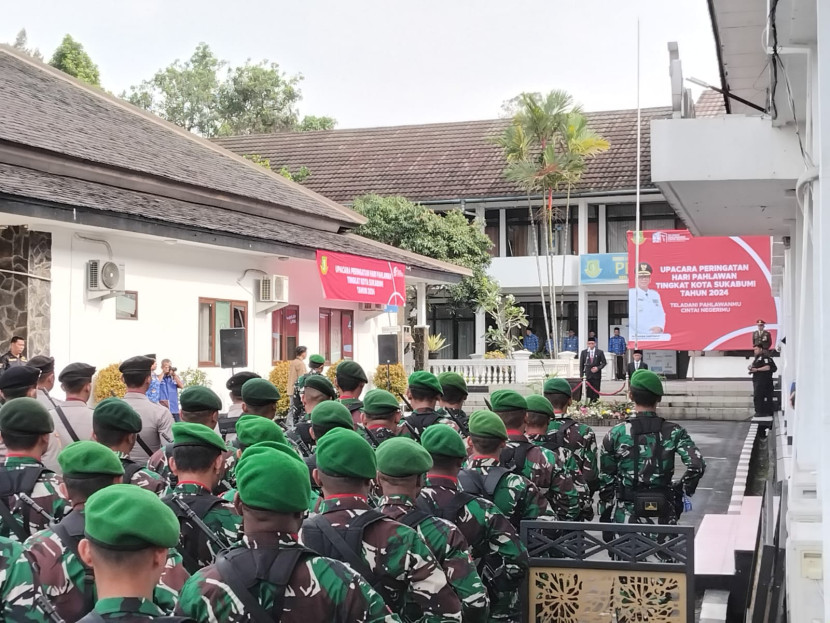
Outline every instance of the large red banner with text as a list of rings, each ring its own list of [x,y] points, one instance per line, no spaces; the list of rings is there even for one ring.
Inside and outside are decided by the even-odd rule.
[[[756,320],[763,319],[776,342],[777,316],[776,306],[771,289],[771,241],[769,237],[696,237],[684,230],[658,231],[628,232],[629,272],[629,346],[642,349],[699,350],[747,350],[752,348],[752,334],[756,329]],[[635,257],[639,246],[639,264]]]
[[[388,305],[404,305],[406,300],[405,279],[405,265],[398,263],[327,251],[317,250],[317,266],[324,292],[325,298]]]

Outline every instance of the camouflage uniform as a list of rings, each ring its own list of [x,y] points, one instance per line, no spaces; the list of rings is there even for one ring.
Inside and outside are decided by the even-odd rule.
[[[22,545],[8,539],[0,538],[0,600],[2,604],[0,620],[12,623],[48,623],[50,619],[36,600],[37,596],[42,594],[34,569],[26,556]]]
[[[99,600],[96,604],[94,610],[105,621],[118,621],[118,623],[142,623],[166,616],[153,602],[139,598],[130,598],[112,597]],[[95,619],[88,615],[81,619],[79,623],[94,623]]]
[[[45,469],[40,475],[30,495],[33,501],[41,507],[57,521],[63,517],[68,505],[68,501],[60,493],[61,478],[52,472]],[[27,532],[27,537],[49,526],[49,521],[30,507],[16,495],[11,495],[7,502],[13,518],[17,521],[20,528],[23,532]],[[6,459],[4,465],[9,472],[44,466],[34,458],[23,456],[11,456]],[[15,540],[19,540],[18,536],[7,523],[0,518],[0,535]]]
[[[470,545],[472,556],[477,565],[486,559],[495,577],[499,577],[506,585],[518,588],[527,571],[528,565],[528,554],[514,527],[492,502],[480,497],[473,497],[465,505],[454,521]],[[458,494],[456,479],[431,474],[419,496],[419,504],[424,501],[437,513],[448,506]],[[491,598],[490,620],[508,620],[518,618],[520,614],[517,591],[499,590],[491,584],[488,588]]]
[[[127,484],[132,484],[151,491],[160,496],[164,495],[167,486],[167,482],[161,475],[156,472],[146,468],[142,468],[132,474]],[[127,475],[126,471],[130,465],[136,464],[130,458],[130,454],[118,451],[116,454],[120,460],[125,470],[125,478]]]
[[[654,523],[648,518],[634,518],[634,506],[632,502],[620,499],[622,490],[633,490],[634,485],[665,488],[669,487],[674,473],[675,453],[679,454],[687,469],[680,481],[689,495],[693,494],[705,470],[705,463],[700,452],[685,429],[675,423],[665,422],[660,433],[646,433],[639,437],[639,459],[635,467],[632,452],[633,443],[631,429],[635,416],[615,426],[609,431],[603,440],[600,461],[601,466],[599,496],[599,512],[617,523]],[[676,524],[677,516],[673,504],[669,504],[670,516],[665,519],[665,523]],[[662,438],[662,461],[654,454],[658,435]],[[635,418],[652,418],[658,415],[653,412],[639,412]]]
[[[300,455],[306,458],[311,457],[314,451],[315,441],[311,436],[311,427],[310,414],[304,414],[303,418],[285,433],[286,439],[299,451]]]
[[[450,584],[461,602],[464,622],[484,621],[488,621],[489,602],[486,591],[470,556],[468,543],[461,532],[454,523],[431,515],[413,527],[427,545],[444,571]],[[416,510],[414,501],[407,496],[396,495],[380,497],[377,509],[397,521],[412,511]]]
[[[163,446],[151,456],[147,464],[147,469],[159,474],[163,478],[167,485],[166,493],[171,493],[177,483],[177,477],[172,471],[169,466],[169,460],[172,453],[172,444]],[[222,479],[216,489],[215,493],[220,494],[234,487],[235,486],[234,473],[234,466],[236,462],[236,450],[233,446],[229,444],[229,449],[224,454],[225,472]]]
[[[39,580],[45,594],[60,616],[67,621],[76,621],[88,612],[85,602],[84,585],[85,567],[75,554],[52,529],[46,529],[29,538],[24,545],[39,571]],[[178,597],[178,592],[187,576],[187,572],[182,567],[180,554],[171,549],[166,568],[154,592],[154,602],[165,612],[172,612]],[[71,524],[78,519],[79,510],[73,510],[63,521]],[[96,594],[94,584],[89,587],[91,600],[94,604]]]
[[[598,453],[596,436],[592,428],[585,424],[577,423],[567,428],[564,437],[564,446],[571,450],[580,463],[580,470],[585,480],[592,492],[597,489],[599,476],[598,463]],[[555,418],[550,421],[547,433],[548,439],[552,441],[553,436],[563,427],[567,425],[572,420],[561,413],[555,413]]]
[[[445,419],[454,423],[463,437],[469,436],[469,431],[468,427],[469,419],[469,415],[462,409],[450,409],[442,407],[438,407],[435,411]]]
[[[502,478],[497,487],[492,500],[501,512],[510,519],[511,523],[517,528],[521,520],[536,519],[549,514],[548,502],[535,484],[522,475],[509,473]],[[499,466],[499,460],[492,458],[480,458],[472,457],[465,461],[463,468],[478,472],[485,478],[491,468]]]
[[[375,448],[382,442],[397,436],[397,432],[382,425],[369,424],[364,426],[359,427],[358,431],[371,446]]]
[[[401,420],[400,429],[400,435],[418,440],[425,429],[429,426],[440,423],[450,425],[458,431],[458,427],[451,420],[435,411],[430,410],[414,411]]]
[[[355,572],[339,561],[314,555],[304,558],[297,564],[286,588],[282,623],[303,623],[321,621],[336,623],[364,622],[369,623],[393,623],[401,619],[391,613],[381,597]],[[223,579],[216,566],[212,565],[199,571],[189,579],[182,591],[176,612],[200,622],[215,621],[225,623],[238,623],[250,621],[243,604]],[[245,536],[235,549],[242,547],[259,550],[296,548],[298,544],[294,535],[283,533],[263,533],[252,536]],[[250,591],[264,609],[271,612],[276,585],[260,580]]]
[[[211,508],[201,519],[208,528],[231,545],[238,540],[242,521],[241,516],[237,514],[233,504],[223,502]],[[191,534],[198,538],[198,566],[202,567],[212,563],[220,550],[198,527],[192,526]],[[196,483],[188,482],[178,484],[172,491],[173,495],[180,494],[186,503],[196,497],[212,495],[210,491]],[[180,510],[174,504],[170,506],[177,514]]]
[[[447,621],[461,621],[461,605],[459,599],[448,584],[446,577],[427,546],[414,530],[390,519],[384,519],[368,526],[364,535],[362,558],[380,577],[385,590],[390,599],[387,603],[394,612],[402,612],[406,600],[416,603],[425,615],[419,620],[425,623],[435,623]],[[368,502],[359,495],[324,499],[319,506],[319,511],[333,527],[346,526],[356,517],[370,510]],[[306,530],[305,526],[301,532],[301,542]],[[398,585],[402,582],[406,585],[403,589]]]

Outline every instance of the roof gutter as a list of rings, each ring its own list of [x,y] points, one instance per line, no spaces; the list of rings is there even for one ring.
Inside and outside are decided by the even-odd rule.
[[[728,95],[729,89],[723,60],[722,45],[714,6],[715,0],[707,0],[708,7],[713,30],[713,35],[716,48],[716,52],[722,89],[722,93],[727,114],[731,114],[731,101]]]
[[[416,203],[427,206],[442,205],[466,205],[472,203],[483,203],[505,201],[514,201],[541,200],[545,197],[540,194],[530,195],[498,196],[488,197],[458,198],[453,199],[413,200]],[[611,196],[625,196],[630,195],[634,196],[636,193],[636,189],[624,189],[626,190],[602,191],[595,191],[576,194],[572,193],[569,197],[573,200],[584,198],[599,198]],[[657,187],[652,189],[642,189],[640,194],[660,194],[660,191]],[[562,199],[567,198],[567,193],[557,193],[552,196],[556,199]]]

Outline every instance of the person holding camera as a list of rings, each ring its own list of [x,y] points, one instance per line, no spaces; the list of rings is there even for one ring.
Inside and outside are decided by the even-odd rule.
[[[179,413],[180,413],[178,390],[183,388],[183,384],[180,377],[177,374],[177,368],[173,367],[169,359],[162,360],[162,374],[158,377],[160,385],[159,394],[159,403],[169,409],[173,417],[176,422],[180,421]]]

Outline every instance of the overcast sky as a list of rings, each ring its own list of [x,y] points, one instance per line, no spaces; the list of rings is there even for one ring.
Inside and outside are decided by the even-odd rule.
[[[502,103],[522,91],[568,90],[588,110],[632,108],[636,106],[636,23],[641,20],[641,101],[643,106],[670,105],[667,41],[678,41],[685,75],[720,84],[711,27],[705,0],[393,0],[220,1],[216,0],[0,0],[0,42],[12,42],[19,28],[27,28],[30,44],[38,47],[47,59],[66,32],[81,41],[101,70],[102,85],[117,94],[179,58],[188,58],[201,40],[208,43],[219,57],[235,64],[266,59],[278,62],[286,73],[303,73],[301,113],[334,116],[341,128],[493,118],[499,116]]]

